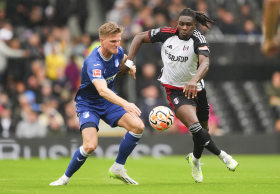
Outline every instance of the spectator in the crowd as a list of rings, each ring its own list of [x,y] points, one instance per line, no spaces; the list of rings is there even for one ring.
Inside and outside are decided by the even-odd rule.
[[[46,65],[46,69],[48,78],[54,81],[59,78],[58,77],[57,70],[60,68],[65,68],[66,66],[66,61],[65,56],[61,53],[54,47],[52,49],[52,53],[47,56],[45,60]]]
[[[159,88],[160,87],[160,83],[156,80],[156,72],[157,74],[156,66],[152,63],[147,63],[143,65],[142,69],[142,73],[139,77],[137,85],[138,85],[139,96],[142,92],[142,90],[146,88],[151,85],[154,85]]]
[[[67,65],[65,70],[65,74],[70,81],[71,83],[71,87],[73,91],[73,92],[77,91],[79,85],[80,75],[80,71],[78,67],[78,66],[74,60],[74,56],[72,56],[71,55],[70,60]]]
[[[61,52],[62,49],[60,44],[59,43],[55,38],[53,34],[49,34],[47,37],[47,39],[44,45],[43,49],[44,53],[43,51],[45,57],[50,56],[48,55],[52,54],[54,49],[58,52]]]
[[[80,39],[81,39],[79,43],[74,46],[73,51],[73,55],[78,56],[80,56],[84,58],[87,57],[87,50],[91,43],[91,38],[89,34],[83,34]]]
[[[220,28],[224,35],[225,34],[238,34],[238,28],[236,24],[235,23],[233,15],[231,12],[225,11],[227,12],[222,12],[221,21],[222,21],[221,24]]]
[[[221,136],[225,133],[224,132],[219,126],[220,120],[218,116],[216,115],[212,104],[209,104],[209,121],[208,119],[209,133],[213,136]]]
[[[64,124],[63,120],[59,119],[58,118],[56,115],[50,115],[49,121],[49,125],[47,127],[47,136],[51,137],[52,136],[60,136],[64,135],[66,130]]]
[[[187,7],[183,2],[182,0],[172,0],[171,4],[168,6],[168,10],[169,16],[171,19],[172,20],[177,20],[178,15],[182,9],[183,10],[184,8],[188,8]]]
[[[67,22],[71,13],[71,0],[56,0],[55,3],[55,11],[54,22],[55,26],[64,27],[67,25]]]
[[[218,27],[219,26],[209,24],[208,26],[211,28],[208,28],[200,24],[198,25],[197,26],[197,27],[201,33],[202,34],[208,39],[215,40],[221,40],[224,36],[222,32]]]
[[[27,114],[26,117],[27,115],[26,119],[21,120],[17,125],[16,130],[16,137],[19,138],[28,138],[26,139],[35,138],[41,138],[46,137],[47,131],[46,127],[39,123],[38,120],[38,113],[30,109]]]
[[[87,0],[76,0],[74,3],[75,10],[73,11],[77,14],[78,22],[78,23],[83,34],[84,32],[85,34],[86,27],[86,23],[88,15],[87,6]]]
[[[0,111],[0,138],[10,138],[14,136],[15,135],[15,131],[17,123],[16,118],[15,120],[12,116],[12,106],[10,104],[6,103],[1,106],[3,108]]]
[[[76,111],[75,102],[73,101],[69,101],[71,102],[66,103],[64,107],[65,108],[64,113],[65,111],[65,118],[67,130],[68,133],[80,133],[79,128],[79,122]]]
[[[9,18],[14,26],[27,26],[29,23],[29,16],[28,9],[25,4],[21,1],[6,1],[6,8],[7,18]]]
[[[65,130],[64,126],[64,122],[65,123],[62,115],[58,112],[57,107],[58,105],[52,100],[42,105],[42,112],[38,117],[39,123],[40,123],[44,126],[52,130],[52,127],[57,128],[58,126],[57,127],[57,123],[61,129],[61,130]],[[50,126],[51,122],[52,121],[52,126]],[[52,120],[53,119],[54,119],[56,120]]]
[[[269,83],[266,87],[266,92],[265,90],[268,100],[270,106],[274,107],[280,111],[280,72],[274,72],[272,76],[271,83]]]
[[[26,47],[27,49],[30,53],[30,60],[32,61],[36,59],[42,59],[43,57],[42,49],[40,43],[40,38],[39,34],[33,33],[35,34],[33,34],[28,38]]]
[[[16,58],[9,58],[8,56],[7,61],[7,66],[3,73],[3,84],[7,89],[8,83],[8,81],[16,82],[19,81],[26,81],[29,72],[28,69],[28,59]],[[18,38],[13,38],[9,41],[7,41],[7,45],[12,49],[16,49],[17,50],[21,48],[22,48],[21,44]]]
[[[259,35],[261,34],[256,27],[256,26],[253,20],[249,19],[245,21],[243,25],[243,29],[241,30],[240,34],[247,35]]]
[[[278,132],[280,132],[280,72],[274,72],[272,76],[272,79],[270,84],[266,85],[265,91],[268,102],[269,105],[271,106],[275,116],[276,121],[275,124],[275,130]]]
[[[25,50],[17,49],[13,49],[8,46],[7,47],[6,41],[11,40],[13,36],[12,26],[8,23],[4,24],[3,28],[0,29],[0,84],[1,84],[3,80],[1,80],[3,75],[2,75],[7,66],[7,58],[16,58],[27,57],[29,56],[29,52]]]

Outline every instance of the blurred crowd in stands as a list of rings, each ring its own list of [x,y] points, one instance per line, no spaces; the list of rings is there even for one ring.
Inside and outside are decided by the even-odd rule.
[[[8,138],[14,135],[19,138],[31,138],[62,135],[67,134],[79,133],[79,126],[74,99],[80,80],[80,72],[84,59],[94,47],[99,45],[98,34],[89,34],[86,30],[86,24],[90,12],[87,0],[0,0],[0,138]],[[125,27],[121,44],[127,53],[131,40],[137,33],[162,26],[171,26],[175,28],[178,14],[182,9],[188,7],[205,13],[217,23],[209,29],[200,26],[196,27],[207,37],[218,39],[226,34],[241,35],[261,35],[260,27],[261,23],[260,15],[262,4],[262,0],[239,0],[235,2],[223,0],[208,1],[204,0],[112,0],[104,1],[98,0],[102,22],[113,21]],[[137,104],[143,113],[142,117],[149,133],[155,132],[149,125],[148,116],[151,109],[159,105],[168,105],[163,89],[156,79],[162,66],[160,59],[160,45],[157,45],[155,50],[151,52],[151,56],[143,56],[140,51],[136,59],[138,68],[136,84]],[[209,124],[210,130],[213,135],[224,135],[223,130],[219,128],[219,119],[215,114],[215,108],[211,106]],[[271,96],[270,105],[280,108],[279,78],[274,78],[278,80],[278,84],[274,85],[267,89],[267,94]],[[68,26],[68,18],[74,15],[77,19],[77,27],[81,33],[79,36],[73,36]],[[168,133],[188,133],[187,129],[175,118],[175,123]],[[122,97],[127,98],[127,94],[122,87],[127,78],[120,78],[116,85],[116,89]],[[280,129],[280,119],[277,125]]]

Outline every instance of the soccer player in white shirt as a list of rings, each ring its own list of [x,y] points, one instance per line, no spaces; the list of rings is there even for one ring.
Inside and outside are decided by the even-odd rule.
[[[231,156],[217,147],[211,138],[208,132],[209,106],[207,101],[205,87],[203,79],[207,73],[209,68],[209,56],[210,52],[209,47],[205,38],[200,32],[196,30],[196,21],[204,26],[208,27],[207,23],[214,23],[211,19],[201,12],[194,11],[188,8],[181,11],[178,18],[177,27],[162,27],[137,34],[134,38],[131,45],[128,56],[128,61],[132,62],[139,49],[143,43],[149,43],[162,42],[161,55],[164,66],[159,80],[166,89],[167,97],[171,106],[182,123],[186,125],[193,136],[194,146],[193,152],[187,155],[187,159],[191,166],[192,170],[192,175],[196,182],[203,182],[200,159],[204,148],[216,155],[224,162],[230,171],[235,171],[238,164]]]

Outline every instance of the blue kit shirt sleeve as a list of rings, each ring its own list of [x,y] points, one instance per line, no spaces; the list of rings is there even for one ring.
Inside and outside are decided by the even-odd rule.
[[[97,80],[105,80],[105,78],[103,76],[104,71],[104,67],[102,63],[100,61],[97,61],[93,62],[86,62],[88,63],[87,66],[87,73],[92,83],[93,82]]]

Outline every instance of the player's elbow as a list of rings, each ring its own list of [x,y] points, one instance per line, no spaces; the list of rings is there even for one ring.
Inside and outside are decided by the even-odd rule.
[[[107,95],[106,88],[101,88],[97,90],[99,91],[98,92],[101,97],[105,98]]]

